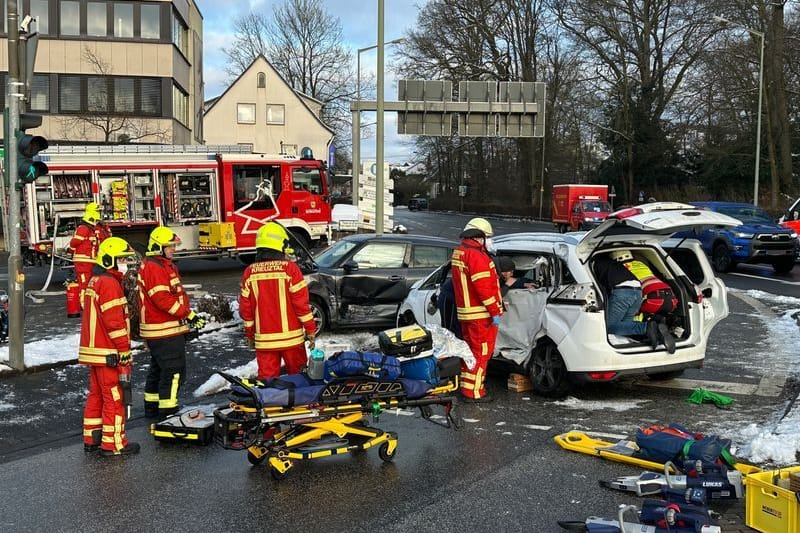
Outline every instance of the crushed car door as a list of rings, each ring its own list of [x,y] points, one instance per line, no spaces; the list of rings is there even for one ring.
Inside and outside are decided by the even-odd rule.
[[[409,258],[409,243],[398,241],[384,241],[374,240],[366,243],[353,254],[342,266],[344,272],[339,281],[340,306],[339,310],[340,322],[393,322],[398,306],[407,295],[408,289],[406,274]]]

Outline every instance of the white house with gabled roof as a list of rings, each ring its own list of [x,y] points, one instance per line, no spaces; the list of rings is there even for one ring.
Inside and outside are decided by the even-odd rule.
[[[299,156],[303,147],[311,147],[315,159],[327,160],[328,148],[333,139],[334,133],[320,118],[322,103],[293,89],[266,59],[263,55],[259,55],[243,73],[218,97],[207,101],[204,116],[204,130],[205,144],[237,144],[250,146],[255,153],[285,153]]]

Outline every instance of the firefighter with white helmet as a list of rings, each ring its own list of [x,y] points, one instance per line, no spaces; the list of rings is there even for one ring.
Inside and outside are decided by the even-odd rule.
[[[189,307],[189,300],[181,281],[177,268],[172,259],[176,248],[182,243],[180,239],[169,227],[159,226],[152,231],[149,238],[146,255],[138,272],[139,316],[140,335],[145,341],[151,353],[150,366],[146,380],[144,397],[145,417],[165,417],[179,410],[179,391],[186,378],[186,336],[190,328],[199,329],[205,325],[205,321]]]
[[[460,383],[462,398],[468,402],[479,402],[492,401],[485,391],[484,382],[488,363],[493,354],[502,308],[499,280],[494,263],[489,253],[492,248],[491,238],[493,231],[491,224],[484,218],[476,217],[468,222],[460,235],[461,243],[453,252],[451,267],[456,306],[456,311],[464,339],[469,346],[476,360],[475,366],[469,367],[462,362]]]
[[[287,374],[299,373],[307,360],[304,341],[309,341],[309,348],[313,348],[316,331],[316,326],[310,306],[308,288],[300,268],[285,257],[289,250],[289,235],[281,225],[275,222],[267,222],[256,233],[256,261],[247,267],[243,274],[239,299],[239,312],[245,327],[245,334],[251,344],[255,347],[259,380],[280,376],[281,359],[285,364]]]
[[[89,452],[100,451],[103,456],[131,455],[139,452],[139,444],[128,441],[125,432],[126,412],[123,404],[124,396],[121,384],[121,376],[129,376],[132,367],[128,303],[121,284],[123,275],[118,268],[134,253],[126,241],[117,237],[110,237],[100,244],[90,280],[84,293],[83,312],[78,358],[79,363],[88,365],[90,370],[89,391],[84,412],[83,429],[84,451]]]
[[[69,245],[73,255],[73,261],[76,279],[79,286],[81,303],[83,303],[83,295],[92,273],[99,245],[107,238],[111,236],[111,232],[101,223],[102,215],[100,205],[95,202],[89,202],[86,207],[81,222],[77,227]]]

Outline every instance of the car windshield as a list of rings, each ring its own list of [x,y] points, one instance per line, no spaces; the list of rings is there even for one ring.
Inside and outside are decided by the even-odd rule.
[[[314,259],[317,265],[321,267],[325,267],[329,268],[334,266],[339,260],[350,252],[350,251],[358,245],[352,241],[342,240],[337,242],[327,249],[322,252]]]
[[[611,208],[609,203],[604,201],[583,201],[582,204],[584,212],[610,212]]]
[[[718,212],[735,218],[741,220],[744,224],[755,223],[773,223],[772,217],[764,210],[755,206],[722,206],[717,209]]]

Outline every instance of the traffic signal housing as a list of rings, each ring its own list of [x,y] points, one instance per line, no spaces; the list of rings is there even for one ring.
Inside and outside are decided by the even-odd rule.
[[[44,162],[32,160],[38,153],[48,148],[48,142],[44,137],[40,136],[27,134],[26,130],[41,126],[42,122],[42,116],[33,114],[20,114],[19,121],[19,127],[15,133],[17,145],[18,185],[26,184],[35,182],[37,178],[48,173],[48,167]]]

